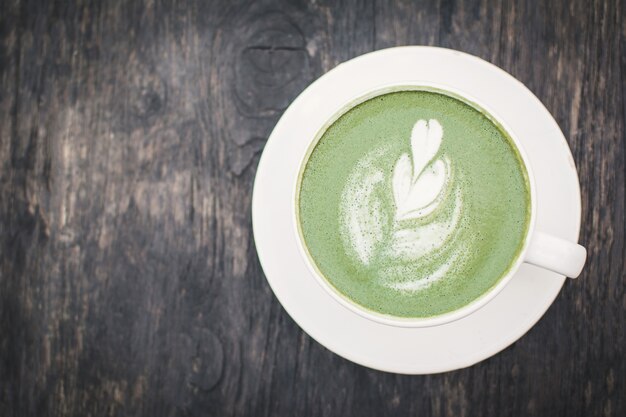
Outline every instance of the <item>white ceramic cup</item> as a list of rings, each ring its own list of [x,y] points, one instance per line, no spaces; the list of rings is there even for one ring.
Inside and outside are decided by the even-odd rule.
[[[386,85],[375,88],[348,101],[335,112],[333,116],[319,129],[319,133],[312,138],[306,152],[300,156],[300,174],[303,170],[311,151],[327,128],[346,112],[355,106],[374,97],[394,91],[419,90],[437,91],[465,102],[487,116],[495,123],[505,130],[516,146],[527,172],[530,191],[530,220],[527,233],[524,240],[522,249],[516,258],[512,259],[507,273],[489,290],[468,304],[458,309],[440,315],[423,318],[406,318],[383,314],[367,309],[346,297],[330,284],[314,264],[301,235],[297,215],[297,195],[299,188],[299,178],[295,180],[292,202],[292,212],[300,253],[316,280],[331,297],[346,308],[363,317],[382,324],[401,327],[426,327],[440,325],[460,319],[479,309],[495,297],[509,283],[523,262],[532,264],[572,278],[578,277],[586,261],[586,249],[580,245],[536,230],[535,223],[537,208],[537,201],[535,189],[535,181],[530,163],[516,135],[494,111],[467,94],[454,88],[428,82],[411,81]]]

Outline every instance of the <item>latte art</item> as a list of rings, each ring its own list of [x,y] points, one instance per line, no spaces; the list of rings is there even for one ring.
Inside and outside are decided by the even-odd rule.
[[[393,191],[396,208],[396,220],[402,220],[422,217],[437,209],[437,200],[449,179],[447,174],[449,170],[447,160],[441,159],[432,162],[441,145],[443,134],[443,128],[437,120],[432,119],[428,124],[425,120],[419,120],[413,127],[410,141],[411,145],[411,156],[404,154],[398,159],[393,172]],[[433,163],[426,169],[431,162]]]
[[[403,317],[429,317],[458,309],[487,292],[503,277],[520,250],[529,226],[529,195],[526,173],[515,148],[504,131],[487,116],[463,101],[439,92],[420,90],[409,90],[382,94],[349,109],[322,132],[311,150],[299,178],[297,196],[297,218],[301,239],[309,260],[316,270],[338,293],[364,308],[389,315]]]
[[[392,170],[391,178],[387,178],[389,171],[378,161],[386,152],[384,147],[372,151],[358,162],[350,174],[341,198],[340,211],[341,226],[340,233],[347,251],[353,252],[365,267],[372,261],[381,262],[395,259],[408,262],[431,256],[431,263],[436,262],[441,265],[428,274],[407,276],[395,267],[382,269],[381,273],[382,285],[401,291],[418,291],[444,277],[450,263],[462,256],[462,246],[455,252],[434,256],[453,235],[461,220],[462,202],[461,192],[454,184],[449,159],[439,153],[444,134],[443,126],[436,119],[417,121],[412,129],[410,140],[410,153],[401,154]],[[437,216],[438,210],[451,205],[444,217]],[[386,183],[390,181],[393,195],[388,195]],[[388,213],[387,207],[394,207],[393,213]],[[393,205],[388,204],[387,199],[393,199]]]

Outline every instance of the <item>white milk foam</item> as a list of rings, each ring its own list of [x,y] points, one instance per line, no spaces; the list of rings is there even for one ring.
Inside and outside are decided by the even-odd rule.
[[[393,265],[394,262],[409,263],[428,263],[436,254],[438,266],[431,272],[421,277],[407,271],[400,273],[399,268],[384,268],[380,276],[385,286],[404,292],[413,292],[421,290],[442,279],[464,251],[461,244],[453,251],[443,250],[446,243],[453,239],[461,219],[463,202],[460,190],[454,183],[449,159],[444,156],[437,157],[443,138],[443,128],[436,119],[416,121],[410,137],[411,155],[404,153],[396,161],[391,177],[392,195],[387,195],[385,171],[375,163],[385,152],[384,148],[371,151],[357,163],[349,176],[341,197],[340,212],[341,225],[340,234],[345,247],[355,255],[365,267],[375,262]],[[443,219],[436,214],[437,210],[450,203],[452,208]],[[384,204],[386,200],[391,198],[394,204]],[[385,208],[395,206],[395,213]]]

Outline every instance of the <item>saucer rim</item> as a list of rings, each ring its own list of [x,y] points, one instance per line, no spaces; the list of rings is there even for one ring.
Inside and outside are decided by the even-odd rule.
[[[257,249],[259,261],[272,290],[283,307],[296,323],[311,337],[323,346],[344,358],[367,367],[382,371],[403,374],[430,374],[444,372],[471,366],[496,354],[509,346],[527,333],[541,318],[553,303],[565,281],[565,277],[552,273],[560,281],[543,307],[516,336],[502,342],[495,348],[467,355],[465,359],[456,361],[450,360],[443,364],[433,364],[424,367],[398,366],[394,364],[384,365],[353,349],[349,351],[344,347],[325,339],[321,333],[302,324],[298,312],[294,312],[283,297],[289,297],[278,288],[279,277],[272,277],[263,255],[264,250],[259,243],[259,238],[261,217],[259,202],[260,182],[263,177],[259,174],[267,164],[272,148],[267,146],[259,161],[252,199],[252,219],[255,245]],[[568,208],[577,222],[569,226],[568,238],[577,240],[580,231],[581,213],[580,185],[570,148],[555,120],[538,98],[522,83],[500,68],[482,59],[466,53],[439,47],[417,46],[404,46],[379,50],[362,55],[340,64],[313,82],[294,100],[278,122],[268,140],[268,146],[288,117],[293,117],[289,111],[310,95],[313,89],[339,69],[345,69],[347,65],[357,66],[372,57],[381,58],[388,54],[420,54],[424,53],[451,54],[462,60],[469,60],[483,69],[485,73],[496,71],[510,83],[514,83],[526,97],[532,101],[532,107],[550,120],[553,125],[553,131],[549,136],[561,142],[561,149],[569,163],[570,172],[563,171],[563,176],[574,176],[575,180],[569,185],[575,185],[573,198],[576,204]],[[404,328],[404,330],[418,332],[427,328]],[[370,326],[377,327],[386,325],[369,321]],[[453,323],[448,323],[436,327],[444,328]],[[336,303],[330,296],[327,302]],[[519,138],[525,148],[524,139]],[[468,318],[478,313],[474,312]],[[518,271],[516,276],[522,273]]]

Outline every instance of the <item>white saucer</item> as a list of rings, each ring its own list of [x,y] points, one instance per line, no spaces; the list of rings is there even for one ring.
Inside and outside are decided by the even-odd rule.
[[[565,277],[525,264],[504,290],[482,309],[456,322],[429,328],[397,328],[375,323],[351,312],[332,299],[318,284],[299,254],[290,209],[290,201],[300,162],[294,156],[295,150],[305,146],[331,115],[350,99],[378,86],[407,81],[428,81],[464,91],[494,110],[522,141],[536,177],[537,203],[537,229],[573,241],[578,239],[581,205],[578,177],[568,145],[557,124],[543,105],[524,85],[499,68],[474,56],[451,50],[429,47],[400,47],[373,52],[343,63],[314,82],[287,109],[271,134],[260,161],[254,186],[253,205],[253,227],[258,254],[269,284],[285,309],[304,331],[328,349],[347,359],[374,369],[405,374],[425,374],[442,372],[470,366],[495,354],[513,343],[528,331],[547,310],[561,289]]]

